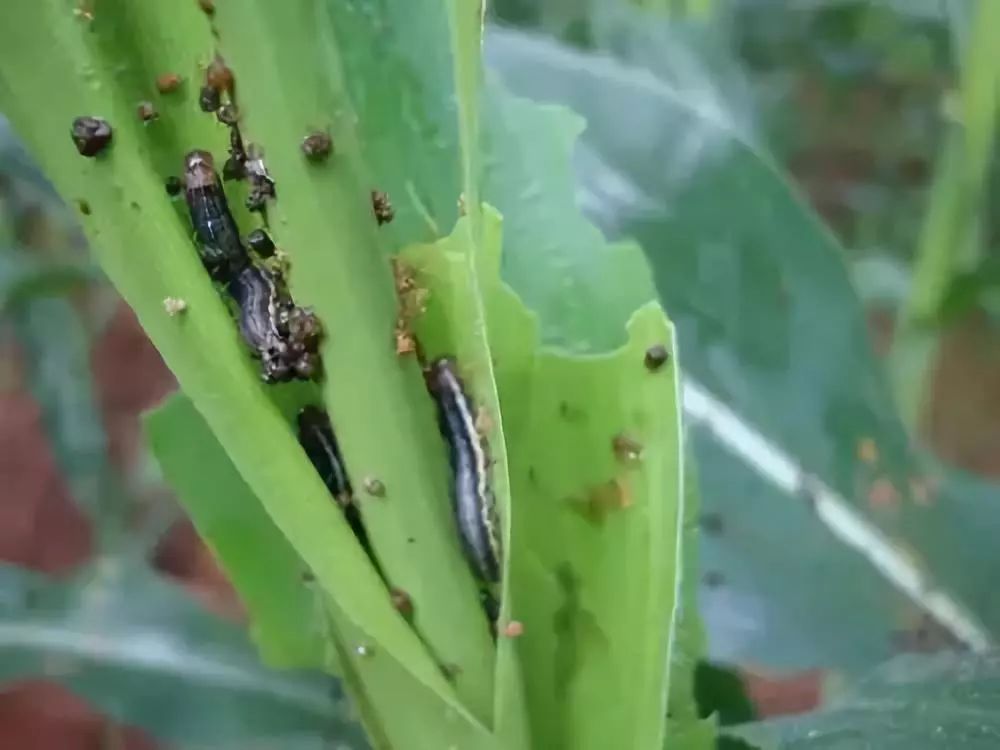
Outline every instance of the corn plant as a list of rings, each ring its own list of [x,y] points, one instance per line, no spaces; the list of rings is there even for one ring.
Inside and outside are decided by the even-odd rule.
[[[118,0],[11,0],[4,11],[10,30],[0,53],[0,105],[81,223],[101,267],[131,308],[177,378],[181,392],[148,418],[148,433],[162,468],[243,598],[261,657],[272,667],[322,669],[340,679],[373,746],[399,748],[660,747],[676,738],[690,747],[710,747],[713,733],[696,719],[685,669],[672,676],[679,615],[684,499],[676,349],[672,327],[656,301],[643,256],[633,244],[606,245],[575,209],[568,159],[580,123],[571,113],[513,98],[481,73],[482,4],[463,0],[186,0],[174,3]],[[225,182],[225,198],[241,236],[266,228],[279,252],[260,267],[280,270],[296,306],[313,311],[322,327],[318,367],[295,382],[266,383],[246,341],[246,302],[201,262],[205,244],[191,200],[191,152],[234,158],[250,177]],[[455,508],[464,499],[455,441],[489,453],[475,475],[476,501],[494,497],[498,585],[484,587]],[[295,417],[306,406],[329,414],[366,538],[364,546],[296,436]],[[461,427],[448,456],[448,414],[425,383],[439,358],[450,357],[464,393]],[[560,234],[603,247],[584,262],[552,248]]]

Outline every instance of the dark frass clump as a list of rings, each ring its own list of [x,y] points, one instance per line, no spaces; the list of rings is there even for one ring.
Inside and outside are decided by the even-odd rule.
[[[90,116],[81,116],[74,119],[71,129],[71,136],[78,151],[81,155],[88,157],[94,157],[104,150],[110,143],[112,139],[112,129],[109,123],[102,118]]]
[[[178,196],[184,188],[184,185],[180,178],[176,176],[170,176],[165,181],[165,189],[168,195],[172,197]]]
[[[647,369],[654,372],[660,369],[669,359],[669,353],[664,345],[655,345],[647,348],[644,358],[644,363]]]
[[[221,99],[219,91],[211,86],[207,85],[200,88],[199,99],[199,106],[202,111],[209,113],[218,110],[221,105]]]
[[[301,150],[308,160],[315,162],[321,162],[326,160],[332,152],[332,140],[330,136],[323,132],[318,131],[308,134],[303,140],[301,146]]]
[[[247,174],[246,166],[248,158],[239,125],[233,123],[230,127],[229,140],[229,155],[223,167],[223,178],[227,181],[246,179]]]
[[[319,373],[318,347],[320,335],[319,323],[311,311],[296,307],[279,277],[260,267],[248,264],[228,285],[229,292],[240,308],[239,322],[241,334],[261,361],[263,379],[267,382],[285,382],[296,379],[311,380]]]
[[[391,222],[394,217],[394,210],[387,193],[381,191],[373,190],[371,193],[371,197],[373,212],[378,224],[381,225]]]
[[[228,126],[235,126],[239,120],[239,110],[233,103],[228,103],[223,105],[216,110],[217,119],[222,123]]]
[[[275,245],[271,237],[262,229],[256,229],[247,234],[247,243],[251,249],[261,258],[268,258],[274,255],[275,249]]]
[[[255,144],[250,143],[245,153],[245,173],[250,183],[250,190],[245,201],[248,210],[256,212],[262,212],[266,209],[267,201],[276,198],[276,190],[275,183],[268,171],[264,159],[263,150]]]

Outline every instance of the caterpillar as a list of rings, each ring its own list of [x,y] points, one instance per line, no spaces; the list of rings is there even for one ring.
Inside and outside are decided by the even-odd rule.
[[[382,572],[376,558],[361,516],[353,497],[353,490],[328,414],[319,408],[311,405],[300,409],[297,418],[298,440],[332,496],[343,510],[346,519],[356,538],[381,576]]]
[[[211,155],[204,150],[193,150],[185,156],[185,195],[192,223],[199,242],[199,253],[204,266],[214,280],[229,281],[250,264],[249,256],[240,239],[239,232],[230,210]]]
[[[485,442],[480,436],[476,426],[475,411],[458,374],[454,360],[444,356],[432,362],[425,373],[429,389],[436,401],[440,428],[448,446],[453,478],[453,501],[456,520],[464,551],[475,571],[484,583],[493,584],[499,581],[501,552],[494,496],[489,481],[489,459]]]
[[[298,307],[287,293],[280,277],[261,267],[248,264],[227,284],[230,294],[240,308],[239,325],[242,336],[262,363],[262,377],[267,382],[285,382],[293,379],[310,380],[319,373],[319,358],[317,353],[321,330],[320,323],[310,309]]]

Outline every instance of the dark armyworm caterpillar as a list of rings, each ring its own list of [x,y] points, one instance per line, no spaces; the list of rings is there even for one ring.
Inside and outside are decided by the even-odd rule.
[[[215,170],[213,157],[207,151],[195,150],[188,153],[185,159],[184,181],[186,190],[185,194],[190,216],[199,244],[199,252],[202,262],[214,280],[229,281],[250,263],[249,256],[240,239],[239,232],[228,205],[219,177]]]
[[[313,465],[323,480],[330,493],[343,510],[346,519],[356,538],[372,562],[380,576],[385,579],[375,555],[354,498],[351,484],[328,414],[315,406],[305,406],[298,414],[297,421],[299,441]]]
[[[448,445],[453,478],[453,499],[455,516],[461,540],[467,556],[480,579],[487,584],[498,583],[500,576],[500,544],[494,497],[488,475],[489,459],[485,443],[476,429],[475,411],[459,377],[453,360],[447,357],[434,360],[427,369],[426,376],[429,388],[436,401],[441,431]]]

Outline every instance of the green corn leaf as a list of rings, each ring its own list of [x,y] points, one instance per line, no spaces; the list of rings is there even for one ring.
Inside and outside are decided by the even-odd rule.
[[[509,457],[511,494],[517,501],[510,509],[509,583],[500,633],[513,621],[533,741],[545,747],[661,746],[665,730],[670,650],[675,619],[683,507],[676,361],[654,374],[643,367],[644,351],[661,343],[675,356],[672,329],[656,303],[640,309],[629,322],[627,344],[611,353],[584,357],[539,350],[538,324],[499,279],[499,220],[494,211],[484,214],[484,261],[480,281]],[[415,272],[418,287],[427,293],[425,310],[415,324],[418,337],[430,355],[464,350],[460,333],[473,295],[461,291],[466,257],[459,240],[406,248],[402,257]],[[473,359],[469,366],[469,390],[481,394],[482,371]],[[617,394],[595,403],[593,394]]]
[[[225,306],[199,266],[183,215],[164,196],[162,180],[179,169],[183,153],[193,146],[222,151],[226,132],[195,106],[200,69],[219,48],[236,71],[248,136],[261,143],[283,194],[271,217],[278,239],[293,259],[293,288],[304,303],[313,303],[329,329],[323,358],[328,362],[326,400],[338,428],[343,428],[345,455],[361,476],[377,476],[388,489],[386,500],[365,514],[374,537],[389,539],[385,562],[395,584],[405,588],[416,603],[416,625],[441,660],[461,664],[463,676],[488,674],[492,655],[485,626],[456,543],[434,519],[446,490],[443,471],[412,449],[434,425],[430,407],[420,408],[423,385],[415,367],[399,365],[390,344],[394,306],[390,268],[380,259],[365,186],[359,186],[360,154],[352,145],[347,105],[314,70],[328,70],[337,50],[313,32],[318,3],[280,11],[271,3],[221,3],[213,28],[195,4],[173,7],[106,3],[91,15],[74,13],[66,3],[50,0],[41,3],[17,2],[7,10],[23,33],[0,54],[0,101],[62,194],[76,204],[100,264],[132,307],[180,383],[276,523],[350,621],[426,686],[452,702],[455,689],[444,679],[417,636],[392,609],[383,589],[247,359]],[[113,146],[96,160],[79,157],[68,136],[69,122],[82,113],[105,116],[115,127]],[[329,126],[319,113],[339,112],[337,160],[326,169],[307,164],[298,149],[308,129]],[[470,706],[488,720],[492,684],[458,679],[456,687]],[[163,72],[179,72],[187,79],[180,91],[156,95],[154,78]],[[136,101],[155,99],[161,118],[145,125],[135,113]],[[165,297],[183,299],[187,312],[172,318],[163,308]],[[408,536],[418,538],[422,554],[402,556]],[[367,402],[352,395],[363,390],[373,394]]]
[[[142,726],[160,739],[181,743],[205,744],[246,741],[264,736],[276,741],[289,733],[308,732],[333,737],[353,748],[365,745],[341,692],[328,679],[316,674],[271,671],[261,666],[242,629],[208,614],[181,590],[141,568],[109,558],[61,582],[6,567],[0,579],[0,682],[41,677],[60,682],[118,720]]]
[[[148,415],[145,421],[151,447],[166,479],[182,498],[200,535],[220,559],[249,613],[254,639],[264,660],[276,666],[321,668],[324,664],[322,637],[325,632],[316,596],[303,579],[306,567],[236,470],[191,402],[181,394],[175,394],[169,401]]]
[[[249,611],[255,640],[265,658],[277,665],[335,669],[349,688],[370,738],[376,747],[438,747],[456,743],[462,747],[494,747],[491,737],[474,722],[465,720],[426,687],[414,684],[412,678],[390,655],[382,652],[380,644],[355,627],[332,605],[324,613],[324,602],[302,578],[303,564],[235,469],[191,403],[179,395],[146,418],[154,451],[167,477],[182,496],[200,533],[219,557]]]

